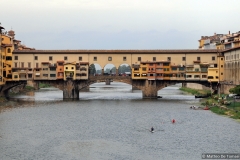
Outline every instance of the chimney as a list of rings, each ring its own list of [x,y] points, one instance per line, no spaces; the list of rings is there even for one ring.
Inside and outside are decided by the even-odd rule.
[[[229,34],[230,36],[230,32],[229,30]]]

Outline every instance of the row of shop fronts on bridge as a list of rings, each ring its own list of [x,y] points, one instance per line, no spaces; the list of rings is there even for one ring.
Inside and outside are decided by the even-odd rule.
[[[15,35],[14,31],[10,31],[7,33],[1,32],[4,28],[0,26],[0,81],[0,85],[4,85],[8,81],[43,80],[56,80],[61,79],[65,80],[69,77],[75,80],[87,80],[89,77],[89,65],[93,63],[91,59],[98,61],[102,61],[102,57],[107,56],[107,61],[113,61],[115,55],[118,55],[118,58],[130,65],[131,69],[131,78],[134,79],[157,80],[175,80],[219,82],[221,83],[239,85],[240,81],[240,47],[237,47],[225,50],[204,51],[195,50],[191,52],[187,50],[183,51],[179,50],[165,51],[157,50],[151,51],[143,51],[139,50],[133,51],[115,51],[111,54],[109,50],[101,51],[101,55],[97,53],[90,57],[89,51],[81,51],[81,53],[63,52],[55,52],[50,56],[48,52],[40,51],[39,53],[33,48],[31,48],[21,45],[21,41],[15,39]],[[26,51],[25,57],[23,58],[23,54],[16,51]],[[66,55],[67,54],[68,59],[65,59]],[[60,55],[65,58],[59,58]],[[79,55],[82,55],[81,60]],[[42,58],[44,57],[48,57],[47,59]],[[91,54],[95,53],[93,50]]]

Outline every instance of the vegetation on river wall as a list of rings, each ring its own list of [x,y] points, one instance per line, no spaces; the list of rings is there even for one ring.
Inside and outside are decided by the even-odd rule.
[[[216,95],[212,95],[207,98],[205,98],[201,99],[201,105],[205,107],[207,107],[213,112],[220,115],[226,115],[232,118],[236,119],[240,119],[240,100],[229,96],[228,94],[223,94],[219,95],[215,94]],[[206,95],[210,93],[210,90],[199,90],[183,87],[179,89],[185,92],[190,93],[194,95]]]
[[[47,88],[51,87],[51,85],[43,83],[39,83],[39,88]]]
[[[182,87],[179,89],[185,92],[189,93],[193,95],[207,95],[211,94],[211,91],[209,90],[205,90],[195,89],[184,87]]]

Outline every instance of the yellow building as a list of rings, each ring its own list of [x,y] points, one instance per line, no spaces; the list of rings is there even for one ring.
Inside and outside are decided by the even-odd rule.
[[[203,49],[204,44],[204,40],[202,36],[202,39],[198,40],[199,42],[199,49]]]
[[[143,78],[141,77],[142,71],[142,67],[141,69],[140,64],[133,64],[132,67],[132,75],[131,73],[132,79],[145,79],[147,78]]]
[[[3,67],[2,52],[2,30],[5,28],[1,26],[0,27],[0,86],[6,84],[4,83],[3,74]]]
[[[140,62],[140,64],[133,64],[132,67],[132,75],[131,73],[132,79],[148,79],[148,64],[145,62]]]
[[[3,34],[2,37],[2,46],[1,44],[2,48],[1,47],[2,55],[2,67],[3,77],[4,81],[11,81],[13,79],[12,66],[12,53],[14,49],[13,41],[12,37],[9,36],[5,34]],[[17,79],[15,80],[18,80],[18,77],[13,77]],[[13,74],[16,75],[16,73]]]
[[[64,63],[64,80],[66,80],[68,78],[73,78],[71,79],[76,80],[76,62],[71,62],[73,63]]]
[[[209,64],[208,69],[208,81],[211,82],[220,82],[224,81],[224,63],[225,63],[224,59],[224,55],[222,53],[218,53],[217,60],[217,64]]]

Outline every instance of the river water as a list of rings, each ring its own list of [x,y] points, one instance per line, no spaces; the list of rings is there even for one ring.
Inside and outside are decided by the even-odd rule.
[[[186,95],[179,90],[179,86],[168,87],[158,92],[163,98],[155,100],[153,99],[142,99],[142,95],[141,91],[132,91],[131,86],[121,83],[113,83],[109,86],[100,83],[92,85],[89,92],[80,92],[80,101],[62,101],[62,91],[55,89],[42,89],[36,92],[25,95],[16,96],[15,100],[19,101],[17,105],[5,108],[1,108],[0,117],[0,159],[3,160],[75,160],[147,160],[158,159],[175,160],[188,160],[201,159],[202,153],[240,153],[240,123],[232,119],[214,114],[210,111],[202,110],[193,110],[189,108],[192,105],[199,105],[199,100],[190,95]],[[156,132],[152,133],[149,130],[153,126]],[[176,123],[172,124],[171,119],[176,119]]]

